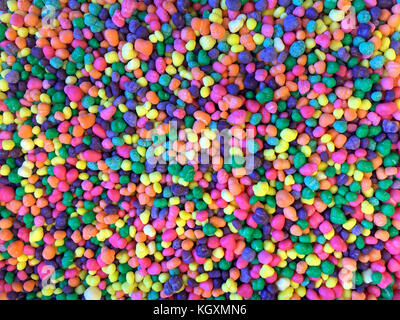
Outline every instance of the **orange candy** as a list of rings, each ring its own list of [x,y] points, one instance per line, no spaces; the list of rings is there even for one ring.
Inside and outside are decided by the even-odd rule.
[[[23,254],[24,244],[21,240],[17,240],[13,242],[7,247],[7,252],[9,253],[11,257],[16,258],[17,258]]]
[[[279,190],[276,194],[276,202],[279,207],[284,208],[289,207],[292,203],[293,205],[294,199],[293,197],[288,191],[284,190]]]
[[[136,51],[145,55],[146,56],[150,56],[153,51],[153,44],[149,41],[144,40],[139,38],[140,39],[136,39],[135,42],[134,47]]]

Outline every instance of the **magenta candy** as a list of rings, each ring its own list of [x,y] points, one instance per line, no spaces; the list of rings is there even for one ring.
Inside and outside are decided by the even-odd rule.
[[[318,167],[315,163],[308,163],[304,165],[300,168],[300,173],[304,176],[309,176],[313,174],[317,171]]]
[[[88,161],[95,162],[99,161],[102,157],[102,154],[100,152],[92,150],[85,150],[82,154],[83,158]]]
[[[385,249],[389,251],[390,254],[395,255],[399,255],[400,253],[400,236],[397,236],[393,238],[388,240],[385,244]]]
[[[327,288],[326,286],[321,286],[323,287],[319,288],[319,294],[323,300],[333,300],[335,299],[335,295],[332,289]]]
[[[237,293],[241,296],[246,299],[250,299],[253,293],[253,289],[252,288],[249,284],[245,283],[238,287]]]
[[[66,168],[62,165],[56,165],[53,170],[55,176],[60,179],[64,180],[66,177]]]
[[[80,101],[82,98],[82,92],[80,88],[76,86],[72,85],[67,85],[66,87],[65,85],[64,91],[68,97],[71,101],[76,102]]]
[[[277,215],[272,218],[270,223],[272,228],[279,230],[282,230],[283,226],[284,228],[285,221],[285,217],[282,215]]]
[[[264,250],[262,250],[258,255],[258,260],[263,264],[269,264],[273,259],[273,255],[268,252]]]
[[[342,149],[332,153],[332,159],[335,163],[342,164],[346,161],[347,155],[347,151]]]
[[[383,117],[387,117],[391,115],[397,111],[397,107],[396,103],[392,102],[385,102],[387,103],[382,103],[377,105],[376,108],[376,113]]]
[[[246,119],[246,111],[244,110],[235,110],[235,111],[231,113],[228,117],[227,121],[232,124],[239,125],[244,123]]]
[[[166,230],[162,235],[162,240],[166,242],[170,242],[174,240],[175,238],[176,240],[177,235],[176,231],[173,229],[168,229],[170,230]]]
[[[347,249],[347,245],[346,243],[340,236],[336,235],[330,240],[330,243],[332,247],[335,250],[341,252],[345,252]]]
[[[13,200],[15,196],[15,192],[14,189],[8,186],[1,186],[0,189],[0,201],[3,202],[9,202]]]

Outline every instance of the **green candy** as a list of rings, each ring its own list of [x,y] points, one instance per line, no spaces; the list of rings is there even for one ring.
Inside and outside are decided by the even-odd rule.
[[[168,206],[168,201],[166,199],[162,198],[163,199],[154,199],[153,203],[155,207],[162,208],[164,208]]]
[[[96,214],[92,211],[90,211],[86,212],[82,217],[82,221],[86,224],[89,224],[93,222],[95,219]]]
[[[194,187],[192,191],[193,197],[197,199],[200,199],[203,195],[203,189],[199,187]]]
[[[92,97],[88,95],[84,97],[83,97],[82,101],[82,105],[86,108],[88,108],[95,104],[95,99]]]
[[[378,143],[376,148],[379,153],[384,157],[385,157],[390,154],[391,146],[391,141],[388,139],[386,139]]]
[[[288,278],[291,278],[293,276],[294,272],[293,270],[287,267],[285,269],[284,267],[281,271],[281,276]]]
[[[296,243],[294,246],[295,251],[299,254],[304,255],[305,255],[309,254],[313,252],[313,248],[311,244],[303,243]]]
[[[315,266],[309,266],[307,270],[306,269],[306,273],[309,277],[314,278],[319,278],[321,275],[321,269],[319,267]]]
[[[371,276],[372,280],[372,284],[376,285],[379,284],[382,279],[382,277],[383,277],[381,273],[377,272],[373,272]]]
[[[132,164],[132,171],[137,174],[141,174],[144,170],[145,168],[144,164],[137,162]]]
[[[364,138],[368,136],[369,131],[369,127],[366,125],[365,124],[361,125],[361,126],[357,128],[356,132],[356,136],[360,138]]]
[[[217,228],[210,223],[206,223],[203,228],[203,231],[205,235],[209,236],[213,236],[217,230]]]
[[[329,261],[325,260],[321,262],[321,268],[323,273],[329,275],[333,274],[333,273],[335,269],[335,265]]]
[[[390,194],[386,191],[382,189],[378,188],[375,193],[375,197],[379,200],[383,202],[385,202],[389,200],[390,196]]]
[[[188,182],[194,181],[193,180],[195,174],[194,167],[190,165],[185,165],[181,171],[179,172],[179,176],[184,180]]]
[[[78,46],[78,48],[77,46],[73,52],[72,51],[71,58],[76,62],[83,62],[84,60],[85,51],[84,51],[82,47]]]
[[[301,219],[297,221],[297,225],[303,230],[305,230],[309,225],[308,221],[307,220],[303,220]]]
[[[10,111],[11,112],[13,113],[17,111],[21,108],[21,105],[18,99],[11,97],[6,99],[5,98],[4,102],[8,107]]]
[[[273,97],[273,90],[270,88],[267,87],[257,93],[256,96],[256,100],[261,103],[264,103],[272,101]]]
[[[384,213],[387,216],[392,216],[394,214],[395,210],[395,206],[391,204],[384,204],[381,206],[381,210],[383,214]]]
[[[296,169],[300,169],[307,161],[306,156],[301,152],[297,152],[293,159],[293,164]]]
[[[333,196],[331,192],[329,190],[325,190],[320,193],[320,195],[321,199],[324,203],[329,205],[332,201],[333,200]]]
[[[393,167],[397,165],[398,165],[399,161],[399,155],[396,153],[392,152],[383,159],[383,166],[386,167]]]
[[[117,119],[112,122],[111,123],[111,129],[113,132],[122,133],[125,129],[127,125],[125,121],[121,119]]]
[[[368,173],[370,173],[374,171],[372,162],[364,160],[362,160],[357,163],[357,169],[363,172]]]
[[[327,67],[326,72],[329,74],[334,74],[338,72],[339,70],[339,64],[337,62],[329,61],[327,63]]]
[[[6,272],[6,274],[4,278],[5,282],[9,284],[12,284],[14,280],[15,275],[13,274],[15,273],[10,272]]]
[[[330,219],[331,222],[338,225],[343,224],[347,221],[344,213],[341,209],[337,207],[333,207],[331,210]]]
[[[7,29],[7,28],[6,24],[0,24],[0,41],[3,41],[5,38],[5,33]]]
[[[354,84],[354,87],[358,90],[360,90],[364,92],[367,92],[371,90],[373,85],[373,81],[370,79],[366,78],[362,79],[358,78],[358,80],[357,78]]]
[[[357,248],[359,249],[363,249],[365,247],[365,243],[362,237],[359,236],[359,238],[358,236],[355,242]]]
[[[70,229],[76,230],[78,229],[81,223],[80,222],[79,218],[75,217],[74,218],[70,218],[68,221],[68,225],[72,228]]]
[[[28,213],[23,216],[23,222],[25,223],[26,227],[31,228],[33,225],[34,217],[29,213]]]
[[[260,290],[264,289],[265,285],[265,280],[261,278],[257,278],[259,279],[254,279],[252,282],[252,286],[253,290],[260,291]]]

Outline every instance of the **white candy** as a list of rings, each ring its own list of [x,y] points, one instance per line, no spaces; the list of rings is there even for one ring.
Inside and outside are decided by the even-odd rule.
[[[281,52],[284,51],[285,47],[285,45],[281,39],[279,38],[274,38],[274,48],[275,48],[277,52]]]
[[[331,10],[329,14],[329,18],[333,20],[334,21],[338,22],[343,20],[345,16],[345,12],[341,10],[337,10],[333,9],[335,10]]]
[[[246,15],[242,14],[240,14],[236,19],[230,22],[229,22],[228,26],[231,33],[235,33],[239,31],[243,26],[246,19]]]
[[[287,278],[280,278],[276,283],[277,288],[278,286],[279,291],[283,291],[289,287],[290,285],[290,280]]]
[[[101,290],[96,287],[90,287],[86,289],[84,293],[84,296],[86,300],[100,300],[101,298]]]
[[[363,272],[362,273],[363,279],[366,284],[367,282],[367,284],[372,282],[372,273],[373,273],[371,269],[368,269]]]

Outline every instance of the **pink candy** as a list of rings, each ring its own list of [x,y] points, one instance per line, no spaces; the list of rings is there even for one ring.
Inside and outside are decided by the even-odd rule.
[[[387,117],[391,115],[397,111],[397,107],[396,103],[392,102],[385,102],[387,103],[382,103],[377,105],[376,108],[376,113],[383,117]]]
[[[82,92],[80,88],[76,86],[72,85],[67,85],[66,87],[65,85],[64,91],[68,97],[72,102],[77,102],[81,100],[82,98]]]
[[[316,172],[318,168],[318,166],[314,163],[308,163],[304,165],[300,168],[300,174],[302,174],[304,176],[309,176]]]
[[[13,200],[15,196],[15,192],[14,189],[8,186],[1,186],[0,189],[0,201],[3,202],[9,202]]]

